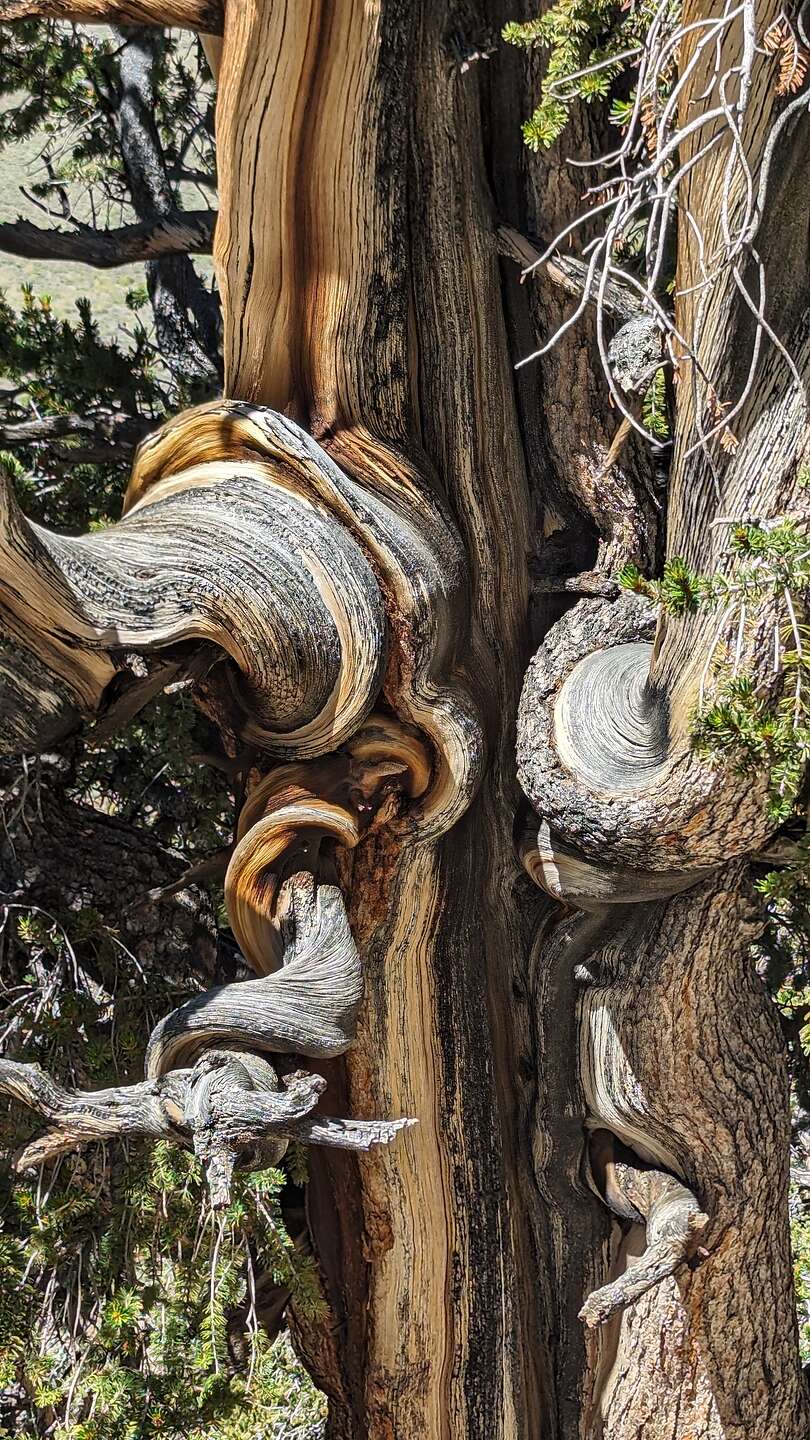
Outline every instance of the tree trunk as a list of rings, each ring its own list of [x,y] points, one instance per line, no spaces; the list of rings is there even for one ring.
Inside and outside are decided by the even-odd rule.
[[[220,215],[214,249],[223,304],[225,401],[192,411],[141,447],[122,524],[82,550],[39,537],[48,633],[30,636],[12,586],[3,609],[15,645],[7,669],[24,674],[43,736],[105,712],[119,662],[109,637],[144,655],[205,638],[232,657],[203,681],[203,698],[231,745],[296,763],[274,771],[259,757],[232,869],[232,923],[260,975],[287,922],[279,897],[305,873],[333,892],[294,842],[283,874],[256,860],[249,894],[235,858],[285,806],[307,804],[306,833],[338,837],[337,872],[365,985],[354,1042],[302,1046],[327,1079],[326,1112],[418,1120],[390,1147],[359,1155],[313,1149],[307,1213],[332,1318],[326,1327],[291,1313],[300,1353],[331,1399],[329,1436],[438,1440],[801,1440],[809,1424],[796,1343],[787,1219],[788,1089],[779,1031],[747,951],[753,932],[744,858],[768,833],[763,786],[705,769],[689,750],[688,721],[711,634],[689,618],[658,632],[645,601],[590,599],[566,613],[565,580],[583,571],[598,589],[626,559],[652,566],[660,546],[652,464],[633,440],[614,458],[615,429],[592,345],[570,334],[540,372],[511,370],[560,309],[556,289],[520,287],[514,261],[499,257],[498,222],[549,237],[571,212],[575,191],[560,159],[526,160],[518,131],[529,90],[518,55],[463,66],[516,11],[512,4],[343,0],[230,0],[225,9],[217,120]],[[776,355],[738,424],[743,443],[720,477],[685,461],[687,404],[673,462],[670,545],[706,568],[717,559],[713,517],[757,506],[771,516],[792,504],[802,429],[799,401]],[[808,370],[807,209],[801,239],[776,250],[792,352]],[[368,763],[368,744],[412,777],[395,795],[368,786],[369,828],[346,776]],[[530,578],[546,580],[531,619],[549,637],[527,671],[517,741],[521,783],[536,813],[516,847],[515,717],[531,652]],[[138,574],[156,543],[179,597],[170,616],[160,596],[141,607]],[[733,359],[746,322],[721,289],[707,325]],[[628,1309],[627,1261],[642,1250],[645,1221],[652,1288]],[[9,521],[5,547],[15,576],[35,549],[20,517]],[[781,193],[798,184],[799,140],[792,136],[778,163]],[[204,1012],[174,1024],[172,1044],[205,1044]],[[284,586],[263,573],[267,556],[285,556]],[[589,153],[592,121],[576,120],[573,144]],[[694,202],[711,215],[721,171]],[[203,553],[218,542],[220,591]],[[199,547],[185,564],[179,535],[195,533]],[[161,1026],[154,1075],[170,1066]],[[346,1036],[355,1024],[356,997],[343,1006]],[[291,1037],[255,1048],[297,1050]],[[763,80],[756,106],[774,103]]]

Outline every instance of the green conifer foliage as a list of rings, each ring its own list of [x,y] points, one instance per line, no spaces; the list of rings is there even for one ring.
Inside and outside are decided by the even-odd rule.
[[[617,79],[632,69],[632,53],[643,40],[656,7],[647,0],[630,0],[630,4],[609,0],[556,0],[539,18],[524,22],[509,22],[502,31],[505,42],[527,49],[539,48],[549,53],[539,103],[531,117],[522,126],[527,147],[535,151],[549,148],[564,131],[573,103],[609,99]],[[621,126],[627,119],[632,108],[632,98],[614,97],[610,120]],[[675,25],[680,6],[673,1],[668,21]]]

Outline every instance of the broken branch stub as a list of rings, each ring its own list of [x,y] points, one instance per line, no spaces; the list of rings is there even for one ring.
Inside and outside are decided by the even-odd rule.
[[[226,985],[193,997],[158,1024],[148,1045],[146,1082],[101,1092],[71,1092],[56,1084],[37,1066],[0,1061],[0,1089],[51,1121],[48,1131],[24,1147],[15,1160],[18,1170],[99,1139],[125,1134],[164,1138],[193,1147],[204,1168],[214,1208],[228,1205],[236,1166],[265,1167],[279,1162],[289,1139],[362,1151],[389,1142],[413,1121],[342,1120],[313,1115],[326,1081],[300,1070],[280,1079],[273,1065],[255,1050],[325,1058],[344,1053],[353,1041],[363,975],[331,857],[335,844],[355,847],[393,789],[417,798],[430,783],[430,762],[415,732],[386,716],[375,715],[341,754],[325,760],[276,767],[255,787],[240,815],[237,843],[226,873],[225,895],[232,927],[258,979]]]
[[[692,1191],[674,1175],[646,1164],[608,1132],[598,1131],[591,1135],[590,1150],[591,1168],[598,1189],[609,1209],[622,1220],[647,1224],[647,1247],[645,1253],[616,1279],[594,1291],[581,1307],[580,1318],[591,1328],[600,1325],[635,1302],[663,1280],[675,1274],[694,1254],[710,1222]]]

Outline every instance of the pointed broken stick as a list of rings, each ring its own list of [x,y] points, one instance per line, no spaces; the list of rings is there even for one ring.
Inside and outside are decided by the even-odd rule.
[[[672,1174],[653,1168],[626,1147],[608,1131],[596,1130],[590,1138],[590,1159],[593,1176],[605,1203],[619,1218],[646,1225],[648,1246],[645,1253],[617,1279],[593,1292],[580,1310],[579,1317],[591,1328],[598,1326],[637,1300],[664,1279],[674,1274],[695,1252],[709,1221],[691,1190]]]
[[[69,1090],[57,1083],[37,1064],[0,1060],[0,1091],[52,1122],[45,1132],[21,1148],[13,1158],[14,1169],[21,1171],[88,1144],[116,1137],[148,1137],[193,1147],[205,1169],[214,1209],[229,1204],[232,1173],[238,1164],[247,1162],[254,1170],[279,1162],[288,1140],[360,1151],[391,1142],[399,1131],[417,1123],[408,1117],[391,1121],[338,1119],[312,1114],[327,1083],[321,1076],[299,1071],[280,1080],[270,1063],[253,1053],[209,1050],[192,1069],[171,1071],[160,1078],[95,1092]]]

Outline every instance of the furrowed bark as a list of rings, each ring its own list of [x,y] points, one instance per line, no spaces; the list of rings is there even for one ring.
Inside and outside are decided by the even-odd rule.
[[[774,827],[766,806],[767,775],[742,780],[727,767],[711,768],[693,752],[690,733],[719,619],[707,613],[662,618],[640,597],[584,600],[553,627],[527,672],[518,727],[519,778],[535,812],[521,847],[528,872],[549,894],[591,914],[560,926],[547,958],[582,988],[578,1007],[580,1074],[565,1103],[586,1113],[588,1127],[613,1133],[639,1160],[681,1185],[685,1210],[709,1218],[696,1247],[685,1225],[665,1266],[654,1216],[624,1237],[584,1306],[584,1317],[594,1322],[657,1271],[661,1280],[592,1336],[587,1351],[594,1391],[582,1422],[585,1434],[605,1440],[804,1435],[810,1423],[795,1338],[786,1196],[789,1143],[789,1104],[783,1040],[747,949],[754,934],[745,865],[730,862],[762,847]],[[769,519],[806,514],[797,481],[807,437],[805,399],[777,347],[771,347],[735,426],[740,445],[687,455],[697,436],[696,413],[708,431],[710,400],[700,379],[680,374],[675,452],[670,478],[667,549],[704,573],[720,568],[728,531],[710,523],[720,517]],[[784,213],[806,189],[801,160],[806,138],[798,125],[783,132],[759,248],[767,258],[772,297],[767,319],[788,347],[806,386],[810,373],[806,205],[795,223]],[[735,395],[745,378],[752,342],[751,319],[728,274],[703,296],[701,363]],[[781,104],[765,58],[755,68],[746,141],[756,184],[763,144]],[[708,238],[718,229],[725,156],[721,146],[696,172],[685,199]],[[767,611],[745,631],[743,662],[758,684],[772,684],[774,611]],[[689,226],[680,226],[679,289],[695,278]],[[688,334],[698,300],[680,300],[677,322]],[[767,27],[772,15],[757,12],[757,26]],[[670,1279],[664,1272],[684,1247]]]
[[[521,845],[525,867],[555,898],[591,913],[567,920],[517,868],[513,717],[526,660],[529,558],[554,585],[582,574],[601,587],[628,557],[650,567],[659,541],[651,465],[631,441],[619,450],[591,346],[571,334],[537,379],[509,367],[557,314],[561,288],[520,289],[512,260],[498,261],[495,210],[521,234],[546,233],[574,199],[563,165],[519,178],[519,119],[529,110],[510,61],[461,72],[457,56],[515,14],[497,3],[468,6],[425,4],[247,0],[227,6],[219,72],[217,131],[221,203],[214,253],[223,300],[225,399],[184,413],[140,447],[122,521],[100,537],[66,540],[29,527],[9,505],[3,537],[11,567],[1,615],[13,642],[7,671],[46,693],[41,724],[66,730],[112,706],[120,652],[181,663],[189,642],[215,644],[227,657],[206,678],[205,702],[226,731],[259,749],[226,882],[230,921],[257,978],[191,999],[157,1026],[149,1055],[152,1078],[200,1063],[203,1157],[224,1195],[236,1128],[254,1144],[266,1106],[246,1084],[216,1089],[211,1073],[264,1063],[252,1053],[310,1055],[329,1077],[318,1114],[294,1120],[334,1143],[312,1154],[307,1210],[333,1323],[316,1329],[291,1308],[298,1345],[332,1400],[329,1438],[425,1436],[433,1440],[672,1440],[799,1436],[805,1417],[791,1311],[786,1224],[772,1222],[786,1174],[786,1085],[775,1022],[744,952],[742,856],[767,833],[761,800],[699,770],[688,748],[676,633],[658,639],[655,689],[646,689],[654,624],[639,600],[608,601],[602,588],[553,630],[525,685],[520,738],[521,778],[539,814]],[[629,1280],[608,1272],[612,1213],[587,1173],[588,1130],[609,1131],[634,1157],[625,1164],[709,1220],[698,1254],[680,1232],[663,1255],[656,1195],[647,1193],[647,1268]],[[792,399],[779,392],[772,502],[791,502],[797,428]],[[633,1303],[587,1337],[578,1313],[607,1282]],[[357,1158],[337,1155],[338,1142],[390,1136],[403,1117],[418,1120],[394,1147]],[[739,500],[762,458],[759,443],[728,466],[728,498]],[[33,625],[21,593],[47,600],[45,626]],[[728,1354],[744,1324],[744,1380]],[[18,742],[24,725],[7,701],[6,724]],[[543,599],[537,616],[545,625],[560,609]],[[162,563],[160,595],[149,590],[156,558]],[[638,1226],[623,1247],[642,1250]],[[209,1073],[213,1047],[229,1052]]]

